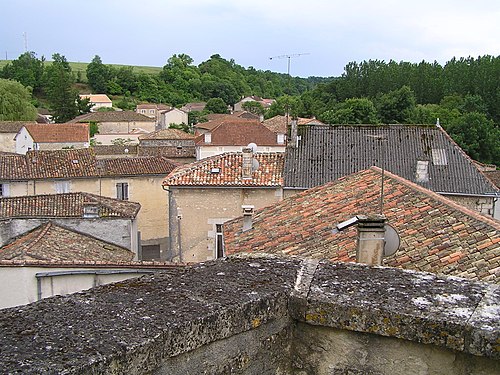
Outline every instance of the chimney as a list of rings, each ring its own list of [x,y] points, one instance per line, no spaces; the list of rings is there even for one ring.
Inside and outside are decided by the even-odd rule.
[[[204,134],[204,142],[207,143],[211,143],[211,134],[212,133],[208,132]]]
[[[243,215],[243,227],[242,231],[244,232],[249,230],[252,229],[253,225],[253,220],[254,206],[252,205],[242,205]]]
[[[385,225],[386,219],[384,215],[371,215],[373,216],[358,215],[357,229],[358,231],[356,255],[356,262],[371,265],[381,265],[384,252],[385,240]]]
[[[290,134],[290,141],[289,146],[293,148],[296,148],[298,145],[298,128],[297,121],[298,120],[294,119],[290,122],[291,129]]]
[[[251,179],[252,177],[252,165],[253,153],[252,148],[247,147],[242,149],[242,178],[245,179]]]
[[[99,204],[96,202],[83,202],[83,217],[86,218],[98,218],[99,216]]]

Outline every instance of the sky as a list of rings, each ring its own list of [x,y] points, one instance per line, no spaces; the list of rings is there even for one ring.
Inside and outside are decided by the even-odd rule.
[[[290,74],[294,76],[340,76],[347,63],[372,59],[419,62],[423,60],[442,64],[454,57],[500,56],[500,0],[421,0],[417,1],[393,0],[189,0],[0,0],[0,59],[15,59],[27,49],[50,60],[53,53],[61,53],[68,61],[89,62],[97,54],[105,64],[163,66],[173,54],[187,53],[198,64],[217,54],[244,67],[286,73],[290,61]]]

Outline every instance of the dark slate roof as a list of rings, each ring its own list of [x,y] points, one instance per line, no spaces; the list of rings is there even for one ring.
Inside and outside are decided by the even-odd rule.
[[[38,151],[29,151],[26,155],[6,154],[0,154],[0,180],[18,180],[54,178],[103,177],[141,175],[168,175],[178,164],[164,157],[141,157],[97,159],[93,149],[72,149],[70,150]]]
[[[300,139],[298,148],[287,148],[284,178],[284,188],[309,188],[329,182],[375,165],[383,167],[393,173],[433,191],[452,194],[485,194],[499,191],[477,168],[466,154],[446,133],[441,127],[418,125],[350,125],[327,126],[316,125],[300,127],[299,132]],[[428,182],[417,181],[417,161],[428,162]]]
[[[384,265],[409,269],[463,277],[496,283],[500,283],[500,222],[470,210],[444,197],[393,174],[385,171],[384,188],[384,213],[389,224],[397,230],[401,238],[401,247],[395,254],[384,259]],[[264,252],[285,255],[293,255],[337,261],[352,262],[356,260],[356,229],[352,228],[338,233],[333,233],[336,224],[358,215],[370,215],[379,213],[381,170],[374,167],[294,195],[278,203],[256,211],[253,220],[253,229],[242,232],[243,221],[241,217],[224,223],[224,245],[227,254],[238,252]]]
[[[36,260],[49,262],[68,261],[103,261],[112,262],[133,261],[134,253],[123,247],[103,241],[93,237],[53,223],[47,222],[15,239],[10,243],[0,248],[0,260]]]
[[[23,196],[0,198],[0,219],[21,218],[40,218],[83,217],[85,204],[96,204],[98,208],[99,217],[135,218],[141,207],[139,203],[104,197],[88,193],[76,192],[78,193],[49,194],[45,195]]]

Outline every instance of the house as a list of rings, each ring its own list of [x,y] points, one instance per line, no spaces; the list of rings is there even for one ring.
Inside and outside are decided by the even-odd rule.
[[[389,224],[398,232],[401,242],[399,250],[393,255],[385,257],[382,265],[440,274],[457,276],[496,283],[500,283],[500,222],[464,207],[445,197],[387,171],[383,172],[376,166],[296,194],[272,205],[256,211],[252,218],[251,229],[243,231],[244,220],[240,217],[223,225],[225,254],[241,252],[263,252],[347,262],[353,262],[356,258],[356,229],[352,228],[339,232],[334,230],[338,224],[358,215],[370,215],[380,213],[381,182],[383,177],[383,212]]]
[[[0,121],[0,152],[8,152],[12,153],[16,152],[16,143],[15,138],[17,134],[21,129],[24,126],[28,124],[36,124],[35,122],[15,121]]]
[[[144,259],[139,252],[137,218],[140,208],[140,204],[133,202],[110,198],[88,193],[75,192],[70,193],[6,197],[0,199],[0,248],[15,238],[49,221],[56,225],[60,225],[130,250],[134,255],[135,259]]]
[[[140,136],[139,141],[138,152],[139,156],[163,156],[176,161],[181,164],[190,163],[196,161],[195,140],[195,136],[178,129],[164,129],[158,131]]]
[[[302,190],[323,184],[376,165],[417,184],[447,197],[473,210],[493,216],[495,203],[500,191],[477,168],[472,161],[458,145],[453,141],[441,127],[422,125],[353,125],[326,126],[315,125],[298,127],[298,137],[290,142],[286,152],[284,176],[284,195],[288,196]]]
[[[261,153],[253,154],[251,149],[245,149],[244,152],[235,152],[216,155],[191,164],[178,167],[163,180],[163,188],[168,191],[169,203],[169,229],[172,254],[168,260],[179,260],[185,262],[198,262],[223,256],[222,245],[222,223],[241,215],[242,205],[257,208],[263,207],[281,200],[283,157],[283,153]]]
[[[155,119],[133,111],[113,111],[109,112],[97,112],[81,115],[70,121],[72,123],[96,123],[98,126],[98,134],[94,135],[95,142],[108,145],[121,140],[134,143],[138,143],[138,139],[140,135],[149,133],[156,130],[156,121]]]
[[[200,112],[204,110],[206,105],[206,102],[189,102],[191,103],[187,103],[180,108],[183,111],[188,113],[196,111],[196,112]]]
[[[256,102],[260,103],[263,107],[265,109],[269,108],[275,101],[274,99],[266,99],[256,96],[248,96],[243,98],[238,102],[234,104],[234,111],[244,111],[243,104],[246,102]]]
[[[160,112],[162,111],[171,109],[171,107],[165,104],[143,103],[145,104],[137,104],[135,112],[139,113],[154,119],[158,121]]]
[[[81,94],[83,95],[79,95],[80,99],[88,99],[90,104],[92,105],[91,110],[93,113],[101,108],[112,108],[112,102],[109,97],[105,94]]]
[[[188,125],[188,113],[180,109],[176,108],[169,108],[171,109],[161,111],[159,115],[159,125],[160,129],[166,129],[170,127],[170,124],[178,124],[176,125],[184,124]]]
[[[254,120],[224,120],[211,129],[206,129],[206,132],[198,136],[195,141],[196,145],[196,159],[200,160],[207,157],[228,152],[240,152],[251,143],[257,144],[257,151],[262,152],[284,152],[285,148],[285,140],[268,129],[259,122]]]
[[[75,192],[85,192],[126,201],[128,200],[140,203],[142,208],[137,217],[138,230],[140,231],[142,251],[156,254],[155,258],[163,259],[166,255],[168,243],[167,231],[168,225],[167,209],[168,205],[167,198],[160,186],[165,177],[178,165],[163,157],[102,158],[98,159],[92,149],[74,150],[40,151],[28,151],[26,155],[0,154],[0,187],[2,191],[8,191],[9,196],[21,196]]]
[[[23,154],[30,150],[53,150],[69,148],[88,148],[90,144],[89,125],[84,123],[68,123],[64,124],[27,124],[23,126],[15,136],[16,149],[16,153]]]

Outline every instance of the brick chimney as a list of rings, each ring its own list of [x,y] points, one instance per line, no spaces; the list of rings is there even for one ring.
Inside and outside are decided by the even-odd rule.
[[[242,178],[245,179],[251,179],[252,177],[252,165],[253,153],[252,148],[247,147],[242,149]]]
[[[384,215],[371,215],[373,216],[358,215],[357,229],[358,231],[356,255],[356,262],[371,265],[381,265],[384,251],[385,241],[385,225],[386,219]]]
[[[292,119],[290,123],[291,130],[290,131],[290,139],[289,146],[293,148],[296,148],[298,145],[298,126],[297,121],[296,119]]]
[[[243,226],[242,231],[244,232],[249,230],[252,229],[253,225],[253,220],[254,206],[252,205],[242,205],[243,215]]]

